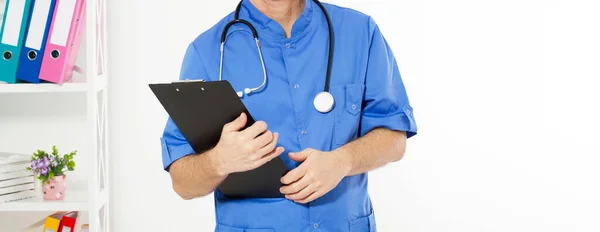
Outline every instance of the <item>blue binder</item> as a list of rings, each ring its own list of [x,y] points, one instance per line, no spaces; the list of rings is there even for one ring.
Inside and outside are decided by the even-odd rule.
[[[0,33],[0,81],[11,83],[16,83],[16,75],[20,58],[20,56],[23,44],[25,31],[30,13],[30,8],[32,0],[7,0],[4,13],[4,17],[2,23],[2,27]]]
[[[25,35],[25,42],[21,52],[20,60],[17,72],[17,79],[23,81],[33,83],[39,83],[40,81],[39,76],[42,60],[51,23],[56,2],[56,0],[33,0],[31,12]]]

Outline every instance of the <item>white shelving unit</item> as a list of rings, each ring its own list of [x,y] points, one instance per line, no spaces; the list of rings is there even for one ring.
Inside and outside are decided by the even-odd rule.
[[[73,80],[64,84],[0,84],[0,151],[31,154],[37,148],[49,151],[47,145],[52,144],[57,146],[61,154],[67,153],[66,147],[78,150],[76,158],[77,166],[75,172],[68,172],[65,199],[61,201],[44,201],[40,193],[39,197],[8,203],[0,203],[0,232],[10,223],[1,220],[8,215],[29,212],[82,211],[86,217],[80,219],[88,223],[92,232],[109,232],[109,213],[110,185],[108,176],[109,170],[107,108],[107,97],[108,75],[106,51],[107,51],[106,18],[106,0],[87,0],[86,7],[85,31],[77,63],[85,72],[74,76]],[[68,100],[70,104],[61,104],[47,98]],[[0,0],[0,7],[4,10],[5,0]],[[49,110],[49,114],[37,113],[38,109],[42,111]],[[74,120],[68,122],[65,117]],[[36,222],[42,218],[35,218]]]
[[[65,197],[65,200],[56,202],[52,201],[44,201],[41,197],[36,198],[28,199],[16,202],[2,204],[1,209],[3,211],[8,211],[12,212],[25,211],[25,212],[30,211],[89,211],[88,196],[85,191],[68,189],[68,196]]]
[[[66,83],[62,85],[52,84],[38,84],[34,86],[30,84],[15,84],[11,85],[5,84],[0,84],[0,93],[50,93],[57,92],[61,93],[76,92],[81,92],[83,93],[88,91],[91,89],[96,92],[101,91],[107,87],[106,77],[100,76],[93,85],[90,83],[86,83],[84,79],[77,78],[69,83]]]

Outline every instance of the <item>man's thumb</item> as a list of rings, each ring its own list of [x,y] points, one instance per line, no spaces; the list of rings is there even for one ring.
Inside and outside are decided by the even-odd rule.
[[[247,122],[247,118],[245,113],[241,113],[239,117],[238,117],[234,120],[228,123],[224,126],[223,131],[226,132],[238,131],[242,129],[246,124]]]
[[[303,151],[295,153],[291,152],[289,153],[289,157],[293,160],[297,162],[301,162],[306,160],[310,152],[309,152],[306,150]]]

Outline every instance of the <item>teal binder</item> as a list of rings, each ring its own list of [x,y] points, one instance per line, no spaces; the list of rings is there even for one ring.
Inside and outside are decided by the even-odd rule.
[[[16,75],[19,63],[21,51],[23,46],[26,29],[29,20],[31,4],[34,0],[7,0],[6,3],[2,25],[0,32],[0,81],[10,83],[16,83],[17,80]]]

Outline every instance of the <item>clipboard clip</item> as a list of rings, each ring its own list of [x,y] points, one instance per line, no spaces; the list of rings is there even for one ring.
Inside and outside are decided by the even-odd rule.
[[[174,83],[183,83],[198,82],[207,82],[203,79],[199,79],[193,80],[185,79],[187,80],[176,80],[171,82]]]

